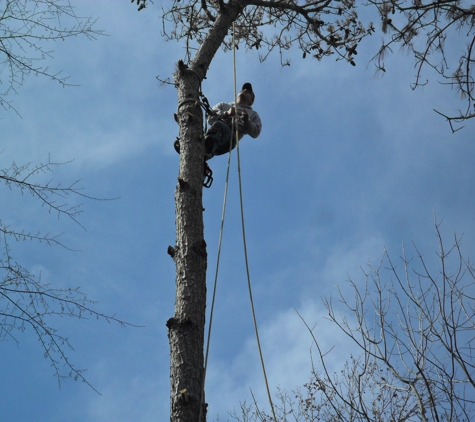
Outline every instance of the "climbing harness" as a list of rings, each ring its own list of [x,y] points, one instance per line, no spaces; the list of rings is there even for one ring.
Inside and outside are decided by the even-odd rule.
[[[239,116],[236,116],[233,120],[232,131],[236,130],[236,141],[239,188],[241,216],[242,229],[244,253],[249,295],[255,332],[263,374],[269,401],[274,420],[277,421],[276,415],[269,387],[259,335],[253,300],[247,249],[244,215],[243,196],[241,174],[240,155],[238,135],[238,129],[237,120]],[[232,143],[231,141],[228,156],[228,161],[221,222],[218,246],[216,270],[211,305],[207,338],[201,395],[200,402],[200,412],[198,422],[202,422],[202,415],[204,403],[204,393],[209,352],[213,318],[214,307],[215,303],[218,277],[222,240],[226,210],[232,148]],[[236,71],[235,34],[235,25],[233,21],[232,31],[234,76],[234,95],[237,99]],[[202,102],[209,104],[203,94],[204,101]]]

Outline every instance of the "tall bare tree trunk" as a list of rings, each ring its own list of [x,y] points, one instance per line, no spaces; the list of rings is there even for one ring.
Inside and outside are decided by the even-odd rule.
[[[204,363],[203,351],[206,301],[206,278],[207,254],[204,233],[202,195],[202,185],[204,164],[203,121],[201,108],[197,105],[200,81],[196,74],[188,68],[180,61],[174,76],[178,91],[179,104],[176,117],[180,128],[180,169],[175,193],[176,211],[176,246],[170,252],[173,256],[176,266],[176,296],[174,317],[167,322],[171,354],[171,422],[198,422]]]
[[[171,358],[171,422],[205,422],[206,418],[206,410],[204,404],[201,421],[199,420],[204,371],[204,337],[205,325],[207,252],[204,237],[203,210],[202,202],[204,162],[203,113],[198,103],[201,83],[217,50],[221,45],[233,21],[239,14],[240,8],[237,3],[227,7],[225,12],[218,15],[214,25],[188,68],[181,60],[173,77],[178,91],[178,108],[176,119],[180,129],[180,165],[177,188],[175,192],[176,214],[176,247],[169,247],[169,253],[173,256],[176,266],[176,288],[175,315],[167,321]]]

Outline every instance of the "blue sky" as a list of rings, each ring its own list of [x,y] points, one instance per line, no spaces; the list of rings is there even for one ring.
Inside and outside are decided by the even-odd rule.
[[[155,76],[167,79],[184,52],[181,44],[162,40],[159,4],[139,13],[129,2],[83,0],[77,12],[98,17],[97,27],[109,34],[93,42],[78,38],[51,44],[55,58],[48,63],[51,69],[63,71],[77,87],[64,88],[48,79],[30,76],[12,99],[21,116],[0,109],[2,140],[0,166],[17,163],[74,160],[54,175],[55,180],[69,182],[78,179],[89,195],[105,198],[121,197],[114,201],[86,201],[80,221],[87,231],[63,218],[57,219],[27,197],[2,189],[1,219],[26,229],[63,234],[63,241],[78,252],[29,243],[12,245],[16,258],[52,285],[81,286],[98,304],[96,308],[144,328],[124,328],[97,320],[77,321],[64,319],[55,322],[75,346],[69,356],[77,368],[87,368],[87,379],[102,395],[79,382],[64,380],[60,390],[32,332],[19,335],[20,344],[1,342],[0,420],[15,422],[164,421],[169,419],[169,350],[165,321],[173,315],[175,267],[165,250],[175,242],[174,195],[179,159],[172,146],[179,130],[172,117],[178,103],[173,87],[161,87]],[[442,231],[449,241],[454,232],[464,235],[463,248],[469,255],[475,246],[474,214],[475,208],[473,163],[475,156],[472,121],[455,134],[433,108],[449,112],[463,106],[454,91],[440,85],[429,71],[430,84],[413,92],[410,88],[415,73],[412,58],[397,52],[388,60],[386,76],[377,80],[369,60],[381,41],[377,34],[360,48],[356,67],[329,58],[318,63],[291,51],[292,66],[281,69],[277,54],[261,65],[254,52],[237,51],[237,83],[252,82],[256,95],[255,106],[264,124],[259,139],[244,138],[240,148],[248,248],[255,303],[271,390],[278,386],[291,390],[304,383],[310,375],[310,336],[294,309],[298,310],[310,325],[317,324],[317,335],[324,349],[336,346],[328,358],[337,369],[347,357],[351,346],[326,319],[321,297],[336,294],[335,285],[346,290],[348,276],[363,281],[361,268],[367,261],[378,262],[385,247],[394,258],[400,255],[401,245],[414,241],[431,262],[437,247],[433,216],[443,220]],[[223,245],[207,383],[208,420],[228,421],[227,412],[250,398],[250,388],[265,407],[266,395],[253,331],[242,248],[236,165],[234,156]],[[218,156],[210,162],[215,180],[212,188],[204,191],[205,233],[209,255],[208,290],[214,276],[227,158]],[[218,52],[202,87],[211,104],[233,99],[232,55]]]

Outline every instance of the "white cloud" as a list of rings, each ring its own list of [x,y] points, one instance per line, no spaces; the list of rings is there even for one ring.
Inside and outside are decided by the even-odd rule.
[[[312,329],[323,351],[331,351],[325,359],[330,370],[338,370],[347,358],[348,342],[346,337],[335,332],[335,326],[325,319],[326,311],[322,304],[310,299],[302,303],[298,310],[292,308],[276,313],[272,319],[259,327],[260,338],[269,386],[273,401],[277,400],[275,396],[277,386],[290,392],[302,386],[310,378],[313,360],[316,370],[320,368],[319,361],[311,335],[297,312]],[[239,407],[242,402],[252,403],[251,390],[260,406],[265,409],[269,408],[268,399],[262,367],[255,337],[251,334],[241,346],[237,345],[236,355],[220,361],[210,361],[207,379],[207,400],[209,404],[208,412],[211,418],[219,414],[223,421],[227,412]]]

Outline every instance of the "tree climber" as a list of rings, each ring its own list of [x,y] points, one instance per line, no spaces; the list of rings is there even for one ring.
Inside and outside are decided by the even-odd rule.
[[[240,141],[244,135],[249,135],[253,138],[257,138],[260,134],[262,127],[262,122],[257,112],[252,109],[255,98],[251,83],[245,83],[242,88],[237,97],[236,103],[228,103],[222,102],[213,107],[214,114],[208,117],[208,122],[211,126],[205,134],[205,148],[208,159],[216,155],[221,155],[227,153],[236,147],[235,133],[236,129],[231,122],[237,111],[238,137]]]
[[[235,103],[229,103],[221,102],[212,108],[213,113],[209,115],[207,121],[211,126],[205,134],[205,157],[207,160],[216,155],[221,155],[229,152],[231,143],[231,150],[236,147],[235,133],[236,129],[233,125],[233,118],[236,114],[237,109],[238,139],[241,140],[243,136],[247,134],[254,138],[258,137],[262,128],[261,120],[257,112],[252,109],[255,98],[251,83],[245,83],[238,95]],[[174,143],[175,150],[179,153],[180,149],[179,140]]]

